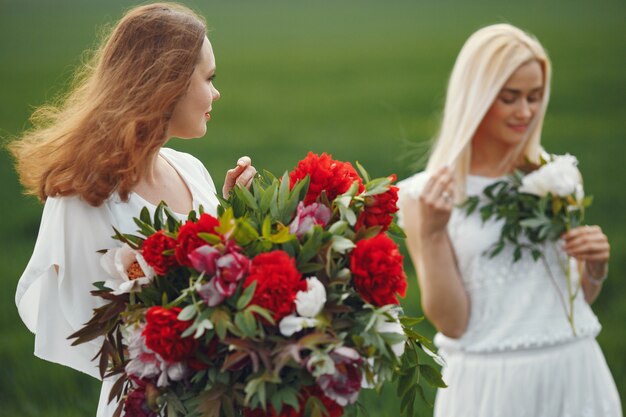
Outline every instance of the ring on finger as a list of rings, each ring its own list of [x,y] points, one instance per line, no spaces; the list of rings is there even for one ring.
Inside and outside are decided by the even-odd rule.
[[[451,198],[451,196],[449,192],[447,191],[443,191],[441,195],[445,202],[450,202]]]

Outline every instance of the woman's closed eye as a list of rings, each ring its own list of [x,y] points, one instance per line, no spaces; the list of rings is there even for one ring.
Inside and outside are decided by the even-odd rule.
[[[517,95],[509,93],[503,93],[505,94],[501,94],[499,98],[504,104],[513,104],[517,99]]]

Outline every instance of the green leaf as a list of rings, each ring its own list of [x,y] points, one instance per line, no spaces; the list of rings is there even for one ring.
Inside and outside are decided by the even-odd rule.
[[[278,231],[270,236],[268,240],[273,243],[278,244],[284,243],[289,241],[295,239],[295,235],[290,233],[289,227],[278,224]]]
[[[361,176],[366,183],[368,183],[371,181],[368,173],[362,165],[357,161],[355,163],[359,172],[361,175]]]
[[[348,227],[348,223],[347,222],[343,220],[339,220],[331,225],[328,231],[333,234],[341,235],[345,232]]]
[[[424,320],[424,317],[416,317],[403,316],[399,317],[399,320],[402,325],[406,327],[412,327],[420,323]]]
[[[306,263],[302,264],[298,264],[298,271],[302,274],[306,274],[320,271],[324,269],[324,265],[320,263]]]
[[[150,213],[147,207],[143,207],[140,212],[140,218],[139,216],[140,221],[148,225],[152,225]]]
[[[255,198],[248,189],[240,185],[236,185],[233,191],[235,192],[235,196],[245,203],[250,209],[254,211],[258,211],[259,207]]]
[[[220,237],[216,235],[211,233],[200,232],[199,231],[198,236],[206,242],[211,245],[216,245],[222,242]]]
[[[257,281],[253,281],[249,286],[245,288],[242,294],[237,301],[237,302],[236,306],[238,310],[242,310],[248,305],[254,294],[257,285]]]
[[[183,308],[179,313],[177,317],[178,320],[183,321],[188,321],[194,318],[198,312],[196,304],[190,304]]]
[[[516,246],[513,256],[514,258],[514,262],[516,262],[520,260],[522,256],[522,247],[520,246]]]
[[[255,319],[252,313],[248,309],[236,313],[234,322],[236,326],[240,329],[244,336],[251,338],[255,336],[257,328]]]
[[[341,254],[345,254],[347,252],[352,250],[356,246],[354,242],[342,236],[334,235],[332,239],[332,249],[336,252]]]
[[[269,239],[271,236],[271,228],[272,224],[271,223],[271,219],[269,215],[266,215],[264,219],[262,225],[261,235],[262,235],[264,239]]]
[[[448,386],[444,382],[440,373],[440,372],[433,367],[427,364],[420,364],[419,366],[421,375],[431,386],[439,388],[445,388]]]
[[[263,308],[255,304],[254,304],[247,307],[246,311],[251,313],[255,313],[264,318],[268,322],[272,325],[275,325],[275,321],[272,315],[269,310]]]
[[[519,224],[523,227],[530,228],[534,228],[543,226],[550,223],[549,219],[545,217],[540,217],[542,218],[531,218],[520,221]]]
[[[258,232],[251,226],[249,222],[241,218],[236,220],[236,226],[235,230],[233,234],[234,239],[242,246],[245,246],[255,241],[259,238]]]
[[[227,332],[232,325],[231,319],[229,313],[225,310],[219,308],[214,310],[212,314],[210,319],[214,324],[216,332],[220,340],[225,339]]]
[[[152,234],[156,233],[156,231],[152,226],[147,223],[144,222],[139,219],[135,218],[132,219],[139,228],[139,232],[143,235],[147,237],[151,236]]]
[[[340,213],[342,218],[346,220],[349,225],[353,226],[356,224],[357,218],[356,214],[354,212],[351,208],[345,207],[340,205],[339,207]]]
[[[270,208],[273,204],[272,204],[276,199],[276,192],[278,188],[278,184],[279,183],[275,182],[268,187],[265,191],[264,195],[262,196],[260,204],[260,208],[262,213],[267,213]]]
[[[393,222],[389,225],[388,230],[389,234],[399,238],[405,239],[406,235],[402,228],[401,228],[394,222]]]
[[[389,178],[383,177],[385,178],[378,178],[371,181],[365,185],[366,191],[362,195],[363,197],[368,196],[372,196],[384,193],[388,191],[390,186],[391,182]]]

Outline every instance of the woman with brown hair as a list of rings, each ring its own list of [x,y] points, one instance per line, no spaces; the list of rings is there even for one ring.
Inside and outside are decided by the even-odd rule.
[[[43,106],[33,114],[34,127],[10,145],[21,181],[27,193],[38,196],[45,204],[39,233],[33,254],[18,284],[16,302],[21,317],[26,325],[35,335],[35,356],[65,365],[99,378],[97,364],[91,361],[99,348],[98,343],[71,346],[66,338],[88,321],[99,300],[90,295],[94,282],[107,280],[106,272],[100,267],[98,250],[113,248],[119,244],[111,238],[113,226],[123,233],[133,233],[137,229],[132,220],[144,206],[153,211],[160,201],[165,201],[175,213],[186,213],[202,205],[207,213],[215,214],[218,202],[214,183],[202,163],[190,155],[163,147],[172,136],[187,139],[204,136],[213,103],[221,97],[213,84],[216,66],[211,44],[206,36],[206,25],[198,15],[183,6],[169,3],[158,3],[131,8],[114,28],[92,59],[77,75],[74,86],[58,105]],[[237,183],[248,187],[256,172],[249,158],[243,157],[227,175],[222,193],[226,196]],[[111,416],[116,405],[107,403],[112,382],[104,381],[97,416]]]

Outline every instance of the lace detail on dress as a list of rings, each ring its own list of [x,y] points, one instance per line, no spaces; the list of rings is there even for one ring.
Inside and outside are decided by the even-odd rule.
[[[434,342],[446,351],[462,350],[475,353],[527,349],[564,343],[585,337],[595,337],[602,328],[580,291],[574,302],[574,319],[577,335],[574,336],[567,320],[567,281],[560,264],[566,257],[559,244],[546,243],[542,251],[546,258],[546,264],[541,260],[534,261],[528,252],[518,261],[513,263],[513,248],[507,247],[495,257],[490,257],[486,252],[498,239],[502,225],[501,221],[482,221],[477,211],[468,217],[462,209],[454,209],[448,225],[448,231],[455,253],[462,280],[470,298],[470,317],[467,330],[461,338],[455,340],[438,333]],[[417,199],[426,181],[425,174],[418,174],[400,183],[400,199],[409,197]],[[480,195],[484,188],[498,179],[469,176],[467,180],[467,195]],[[572,280],[575,284],[578,280],[576,268],[572,267]]]

